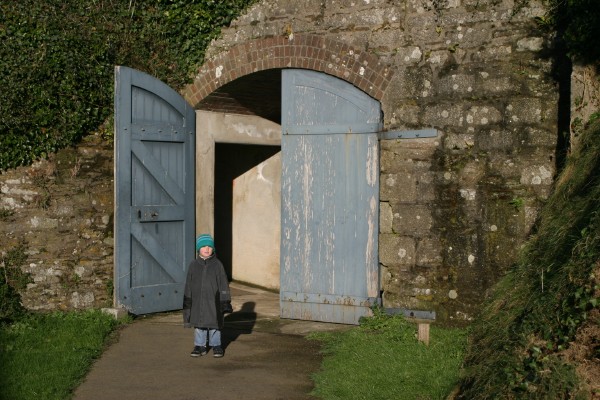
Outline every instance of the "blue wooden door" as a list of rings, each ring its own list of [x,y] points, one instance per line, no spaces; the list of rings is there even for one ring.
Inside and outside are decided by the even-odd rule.
[[[115,302],[135,314],[141,314],[178,309],[182,307],[183,291],[187,265],[193,259],[195,251],[194,202],[195,198],[194,161],[195,112],[180,95],[160,81],[144,73],[125,67],[115,67],[115,275]]]
[[[286,318],[357,324],[360,317],[370,313],[370,307],[377,298],[379,288],[378,255],[379,152],[377,134],[381,127],[381,112],[379,103],[352,85],[334,77],[313,71],[288,69],[282,71],[282,187],[281,280],[280,294],[281,316]]]

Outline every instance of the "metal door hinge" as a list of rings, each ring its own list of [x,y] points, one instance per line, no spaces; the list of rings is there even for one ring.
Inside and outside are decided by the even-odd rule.
[[[424,129],[422,130],[406,130],[402,131],[398,130],[379,132],[377,134],[379,140],[396,139],[404,139],[427,138],[438,137],[438,131],[435,129]]]

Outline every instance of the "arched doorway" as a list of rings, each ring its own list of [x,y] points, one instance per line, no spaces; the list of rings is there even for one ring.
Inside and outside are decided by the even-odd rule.
[[[278,70],[281,81],[281,124],[255,115],[239,115],[204,110],[196,112],[196,202],[196,232],[215,232],[215,206],[216,148],[219,143],[282,146],[281,171],[282,204],[281,208],[280,293],[282,317],[357,324],[359,317],[368,313],[379,292],[377,242],[378,226],[378,182],[379,174],[377,133],[381,128],[381,110],[378,102],[347,82],[320,72],[296,69]],[[159,128],[144,123],[143,133],[156,142],[166,140],[154,132],[170,131],[170,137],[179,137],[177,130],[170,126],[176,118],[160,122]],[[121,253],[119,257],[121,265],[115,269],[116,276],[133,276],[131,254]],[[165,310],[161,300],[162,292],[144,300],[146,312]],[[149,265],[156,265],[158,255],[169,249],[163,249],[148,255],[147,260],[134,266],[138,275]],[[164,278],[171,283],[180,275],[159,273],[175,266],[154,266],[154,280]],[[175,103],[156,94],[159,99],[148,103],[148,111],[153,113],[157,104],[164,104],[165,115]],[[166,159],[167,163],[183,166],[183,170],[172,169],[174,176],[190,176],[192,172],[174,156]],[[158,177],[158,188],[165,181],[177,191],[189,193],[189,185],[177,186],[173,180]],[[159,230],[144,230],[148,244],[161,243]],[[140,73],[149,84],[142,89],[146,92],[155,92],[150,77]],[[122,198],[135,197],[136,185],[131,185]],[[131,241],[134,230],[125,231],[124,240]],[[129,224],[133,217],[124,216],[122,223]],[[174,255],[171,259],[186,259],[184,255]],[[125,119],[136,120],[136,115],[127,115]],[[162,261],[169,265],[172,260],[163,257]],[[157,144],[156,154],[161,154],[161,146]],[[153,170],[142,161],[145,170]],[[131,166],[118,164],[117,169]],[[157,80],[156,87],[165,86]],[[124,278],[122,288],[128,285]],[[181,292],[174,290],[175,298]],[[132,106],[132,114],[138,111]]]
[[[268,145],[280,140],[282,145],[281,166],[281,247],[273,241],[272,229],[252,231],[250,242],[258,243],[262,260],[255,255],[246,256],[234,246],[241,241],[232,240],[232,254],[241,254],[242,268],[258,269],[241,280],[254,284],[274,288],[271,284],[261,280],[274,274],[264,268],[273,268],[273,256],[282,252],[279,267],[282,315],[287,318],[319,320],[332,322],[357,323],[360,317],[369,313],[379,291],[377,240],[378,230],[378,143],[376,134],[381,128],[381,112],[379,103],[349,83],[320,72],[296,69],[277,70],[281,75],[281,83],[272,85],[281,88],[281,111],[271,115],[281,115],[281,125],[255,116],[199,111],[197,131],[198,146],[196,170],[199,190],[197,200],[197,228],[215,233],[217,242],[229,240],[229,232],[220,237],[218,233],[236,225],[236,221],[217,220],[220,202],[228,203],[230,194],[224,201],[203,182],[212,182],[218,175],[215,150],[222,142],[243,144]],[[240,102],[244,100],[243,89],[249,90],[246,84],[233,81],[213,96],[224,98],[224,93]],[[258,212],[256,221],[246,222],[243,226],[265,224],[265,217]],[[232,277],[238,279],[236,257],[232,257]],[[245,156],[231,153],[221,156],[223,160],[241,158]],[[264,185],[265,190],[276,190],[275,198],[279,196],[279,187]],[[215,105],[210,96],[198,106]],[[234,186],[233,179],[228,182],[215,182],[215,188],[219,185]],[[273,208],[279,207],[276,201],[266,206],[274,217]],[[231,238],[249,236],[232,230]],[[249,190],[244,193],[246,204],[251,204]],[[279,129],[282,136],[273,135],[274,129]],[[265,178],[255,174],[257,180]]]

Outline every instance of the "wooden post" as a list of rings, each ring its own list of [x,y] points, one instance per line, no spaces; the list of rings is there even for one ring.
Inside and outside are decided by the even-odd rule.
[[[419,321],[418,324],[418,341],[425,343],[427,345],[429,345],[429,338],[430,324],[429,322]]]

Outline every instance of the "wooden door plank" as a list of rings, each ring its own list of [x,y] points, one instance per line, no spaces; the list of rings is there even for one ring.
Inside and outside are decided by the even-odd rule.
[[[379,103],[348,83],[327,75],[311,71],[283,70],[282,139],[282,228],[281,259],[281,299],[282,317],[357,324],[360,317],[370,313],[370,305],[375,302],[379,290],[377,242],[378,238],[379,154],[377,132],[380,128],[380,112]]]
[[[115,296],[115,305],[124,307],[134,314],[165,311],[181,308],[186,267],[195,254],[194,239],[195,228],[194,203],[195,199],[194,158],[195,112],[179,94],[160,81],[144,73],[125,67],[115,67]]]

